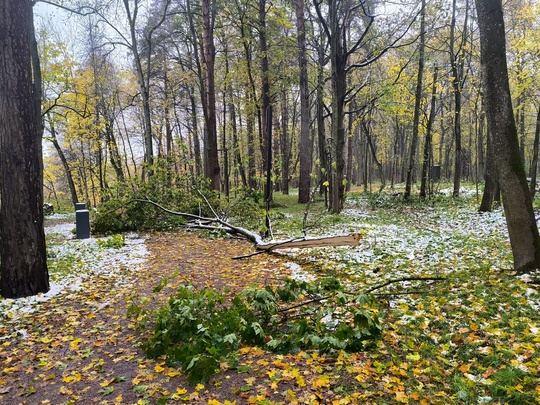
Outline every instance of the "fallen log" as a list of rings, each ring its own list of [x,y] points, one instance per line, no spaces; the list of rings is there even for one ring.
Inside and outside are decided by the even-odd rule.
[[[256,245],[256,250],[271,251],[277,249],[302,248],[321,247],[350,246],[358,246],[362,237],[362,233],[353,233],[348,235],[313,237],[307,237],[285,241],[275,241],[264,243],[260,243]]]

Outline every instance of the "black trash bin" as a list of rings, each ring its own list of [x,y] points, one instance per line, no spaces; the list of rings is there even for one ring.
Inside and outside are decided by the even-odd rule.
[[[89,211],[85,207],[85,203],[75,203],[76,213],[76,239],[85,239],[90,238]]]

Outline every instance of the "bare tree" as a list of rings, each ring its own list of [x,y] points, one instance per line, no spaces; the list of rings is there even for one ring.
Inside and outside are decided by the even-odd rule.
[[[346,165],[345,152],[345,147],[347,139],[344,121],[347,105],[364,84],[351,89],[347,88],[347,75],[353,70],[368,66],[378,60],[389,50],[394,48],[407,32],[412,22],[399,33],[393,32],[388,40],[388,45],[381,47],[369,47],[369,43],[374,30],[375,15],[373,13],[373,4],[368,0],[363,0],[354,2],[342,0],[313,0],[318,19],[322,26],[329,44],[329,56],[331,67],[331,112],[332,116],[331,135],[333,169],[330,180],[331,192],[331,198],[330,209],[335,213],[342,211],[345,195],[345,169]],[[356,62],[351,63],[350,56],[359,52],[364,50]],[[354,30],[350,29],[353,23],[359,23]]]

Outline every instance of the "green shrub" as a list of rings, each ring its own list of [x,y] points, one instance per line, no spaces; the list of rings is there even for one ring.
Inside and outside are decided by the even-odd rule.
[[[137,179],[131,183],[121,183],[110,189],[102,196],[102,203],[98,208],[92,223],[92,233],[105,235],[129,231],[170,230],[176,228],[185,221],[182,217],[169,214],[151,204],[135,200],[151,200],[173,211],[199,215],[213,215],[204,200],[199,193],[202,193],[214,208],[219,208],[219,197],[216,192],[210,190],[208,180],[200,178],[192,179],[188,174],[180,175],[174,173],[165,160],[158,160],[154,166],[154,173],[147,182]]]

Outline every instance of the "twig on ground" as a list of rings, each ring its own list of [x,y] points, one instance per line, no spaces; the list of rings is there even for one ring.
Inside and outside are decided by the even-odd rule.
[[[375,286],[370,288],[363,293],[371,293],[376,290],[377,290],[394,283],[409,281],[433,281],[446,280],[446,278],[442,277],[403,277],[405,278],[401,278],[387,281],[387,282]]]

